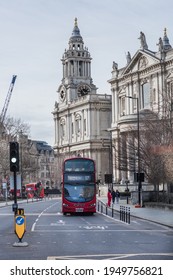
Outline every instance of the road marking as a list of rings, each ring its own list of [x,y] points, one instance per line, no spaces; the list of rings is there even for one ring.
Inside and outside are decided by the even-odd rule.
[[[103,260],[120,259],[132,257],[139,256],[164,256],[173,257],[173,253],[152,253],[148,252],[150,253],[144,253],[124,254],[102,254],[84,255],[74,255],[68,256],[70,255],[64,256],[49,256],[48,255],[47,260],[67,260],[84,259],[92,259],[97,258],[95,259],[102,258]]]
[[[91,233],[96,232],[122,232],[122,234],[125,234],[127,232],[161,232],[165,233],[163,232],[167,232],[170,230],[147,230],[143,229],[139,230],[135,229],[134,230],[132,229],[128,230],[130,229],[121,230],[123,229],[107,229],[103,231],[104,230],[96,229],[92,229],[92,231],[90,230],[87,231]],[[59,229],[61,228],[57,229],[34,229],[35,232],[69,232],[70,230],[70,233],[75,232],[86,232],[87,230],[87,229],[83,227],[83,230],[82,228],[76,229]],[[42,226],[49,227],[50,225],[49,226],[45,225],[42,225]],[[41,225],[38,225],[39,228]]]
[[[79,228],[83,228],[89,230],[95,230],[96,229],[100,230],[104,230],[109,227],[105,226],[98,226],[100,225],[96,226],[94,225],[92,226],[79,226]]]
[[[97,211],[97,214],[102,215],[107,218],[108,218],[112,220],[115,222],[119,222],[124,224],[124,222],[119,219],[117,219],[114,217],[112,217],[103,213]],[[105,219],[105,222],[107,222],[107,219]],[[129,225],[128,223],[127,225]]]
[[[51,205],[45,209],[40,213],[39,213],[38,217],[33,224],[31,228],[31,232],[35,231],[36,224],[41,216],[45,214],[44,212],[46,211],[57,204],[59,203],[57,202]]]
[[[92,224],[85,219],[86,218],[82,218],[80,219],[89,225],[90,225]]]
[[[117,259],[116,260],[120,259],[129,258],[137,256],[168,256],[172,257],[173,255],[173,253],[135,253],[133,254],[120,254],[116,256],[106,259],[109,260],[113,260]]]
[[[0,216],[14,216],[14,212],[13,214],[7,213],[1,213]]]
[[[65,221],[61,220],[57,221],[55,222],[57,223],[51,223],[50,226],[58,226],[65,225]]]
[[[33,232],[35,230],[36,222],[32,225],[31,232]]]

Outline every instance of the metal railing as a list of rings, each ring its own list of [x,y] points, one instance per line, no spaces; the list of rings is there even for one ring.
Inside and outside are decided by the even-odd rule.
[[[119,216],[120,221],[122,221],[126,223],[130,224],[130,207],[122,206],[120,204],[120,210],[114,209],[112,205],[112,207],[108,207],[108,205],[102,201],[100,200],[98,200],[97,203],[97,211],[101,213],[109,216],[113,218],[113,217],[117,216],[117,219]]]

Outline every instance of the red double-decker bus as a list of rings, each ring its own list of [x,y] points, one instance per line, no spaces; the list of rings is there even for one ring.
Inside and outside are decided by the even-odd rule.
[[[67,213],[88,213],[92,214],[96,212],[96,185],[95,164],[94,160],[87,158],[75,157],[77,158],[70,158],[65,160],[63,164],[63,171],[62,194],[62,211],[64,215]]]

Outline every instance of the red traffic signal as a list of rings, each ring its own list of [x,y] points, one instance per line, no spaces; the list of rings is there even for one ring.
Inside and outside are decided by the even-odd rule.
[[[19,143],[17,142],[10,142],[10,171],[14,172],[18,172],[19,170]]]

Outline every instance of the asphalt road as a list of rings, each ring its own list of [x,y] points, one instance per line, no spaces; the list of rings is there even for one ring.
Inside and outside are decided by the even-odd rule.
[[[82,215],[71,215],[63,216],[61,213],[61,199],[50,199],[21,205],[19,206],[25,209],[26,221],[26,232],[23,238],[23,242],[27,242],[29,246],[19,247],[12,246],[19,240],[14,233],[14,215],[11,207],[6,207],[0,208],[0,260],[22,260],[32,260],[59,259],[63,260],[68,259],[94,259],[98,260],[105,259],[119,260],[123,259],[128,260],[173,260],[173,230],[167,227],[139,219],[131,218],[131,223],[129,224],[120,221],[118,214],[114,219],[98,213],[92,216]]]

